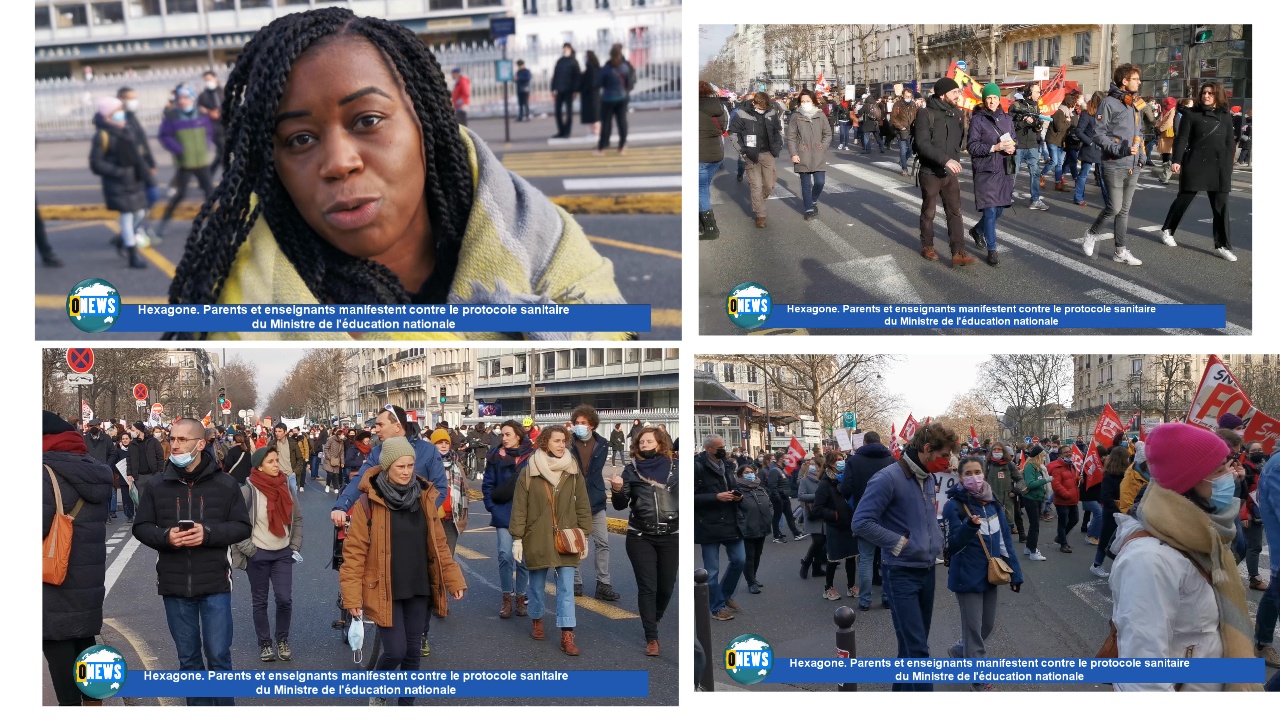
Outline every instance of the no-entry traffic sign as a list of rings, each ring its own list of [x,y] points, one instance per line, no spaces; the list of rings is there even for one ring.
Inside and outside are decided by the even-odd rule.
[[[133,394],[136,400],[140,402],[145,401],[148,396],[148,390],[145,384],[139,383],[133,387]]]
[[[88,348],[71,348],[66,351],[66,361],[68,366],[73,372],[80,373],[87,373],[92,369],[94,362],[94,354],[92,349]]]
[[[229,400],[224,399],[220,406],[223,411],[229,411],[231,407],[231,404]]]

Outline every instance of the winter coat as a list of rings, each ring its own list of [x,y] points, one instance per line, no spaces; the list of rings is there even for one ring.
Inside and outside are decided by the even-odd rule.
[[[1053,505],[1058,506],[1071,507],[1079,504],[1079,478],[1069,459],[1060,459],[1046,466],[1050,474],[1053,493]]]
[[[1203,108],[1197,105],[1187,111],[1174,139],[1172,162],[1181,164],[1179,187],[1181,192],[1202,191],[1230,192],[1235,148],[1230,113],[1224,108]]]
[[[1044,122],[1040,117],[1040,111],[1036,101],[1018,94],[1010,107],[1010,115],[1016,130],[1015,137],[1018,149],[1038,148],[1040,135]],[[1026,118],[1031,118],[1035,121],[1029,124]]]
[[[920,160],[921,172],[928,171],[939,177],[945,177],[951,172],[945,167],[948,160],[959,160],[964,146],[963,128],[958,110],[935,96],[930,96],[923,112],[917,114],[912,133]]]
[[[742,494],[741,506],[743,511],[743,538],[748,539],[764,538],[772,533],[771,526],[773,515],[772,503],[769,494],[758,477],[754,482],[748,483],[740,477],[735,477],[735,486]]]
[[[1141,149],[1135,154],[1132,147],[1134,138],[1141,138],[1140,111],[1124,102],[1125,93],[1113,83],[1110,87],[1110,93],[1098,107],[1096,117],[1097,125],[1094,135],[1094,142],[1101,148],[1103,161],[1108,167],[1137,168],[1141,154]]]
[[[1072,119],[1060,106],[1051,118],[1045,140],[1048,145],[1052,145],[1064,148],[1066,135],[1072,124]]]
[[[1108,581],[1113,605],[1111,619],[1117,628],[1118,658],[1221,658],[1223,650],[1219,629],[1219,611],[1213,589],[1189,559],[1176,549],[1153,537],[1141,537],[1124,544],[1128,537],[1143,528],[1138,519],[1120,514],[1112,550],[1118,549]],[[1125,683],[1114,686],[1117,691],[1170,691],[1173,683]],[[1182,691],[1221,691],[1224,685],[1188,683],[1182,686]]]
[[[193,598],[231,591],[229,546],[249,538],[253,527],[237,480],[222,471],[205,455],[200,458],[200,466],[188,477],[170,462],[162,474],[141,491],[132,534],[142,543],[158,551],[156,566],[158,591],[160,595]],[[178,548],[170,544],[168,535],[181,519],[191,519],[204,525],[204,541],[201,546]]]
[[[323,463],[327,471],[340,472],[345,459],[342,441],[335,432],[324,444],[324,453],[325,457]]]
[[[832,116],[838,122],[851,122],[851,114],[849,109],[846,104],[842,103],[836,106]]]
[[[303,518],[297,492],[291,489],[292,509],[290,521],[285,527],[289,540],[288,548],[295,553],[301,550],[303,539]],[[260,490],[250,482],[246,482],[240,487],[246,505],[251,528],[256,521],[258,512],[267,513],[267,503]],[[253,543],[252,530],[250,537],[231,546],[231,561],[233,566],[242,570],[247,569],[248,559],[257,553],[258,547]]]
[[[726,459],[723,473],[715,467],[704,451],[694,457],[695,487],[694,503],[695,517],[694,544],[705,544],[734,541],[743,538],[744,513],[740,502],[722,502],[716,498],[717,493],[731,491],[732,463]]]
[[[761,466],[759,473],[762,478],[762,483],[770,497],[775,497],[785,501],[789,493],[789,488],[787,487],[786,478],[781,469],[775,464],[766,467]],[[789,506],[789,503],[783,503]]]
[[[85,501],[73,520],[71,547],[65,579],[61,585],[42,584],[42,638],[53,641],[92,637],[101,633],[105,592],[106,552],[106,525],[113,478],[107,467],[84,453],[53,450],[42,453],[42,462],[51,468],[58,481],[64,513],[70,513],[81,498]],[[42,467],[40,473],[42,492],[42,537],[48,537],[57,508],[48,471]]]
[[[1000,143],[1000,137],[1004,134],[1013,135],[1013,123],[1008,114],[998,109],[994,113],[983,107],[975,111],[970,127],[967,148],[971,159],[976,207],[979,211],[994,207],[1010,207],[1013,203],[1012,195],[1017,168],[1013,161],[1014,156],[1001,152],[992,152],[991,148]]]
[[[600,83],[600,90],[601,100],[605,102],[622,102],[629,99],[629,94],[635,83],[635,74],[634,69],[629,62],[623,60],[616,66],[609,62],[600,68],[598,75]]]
[[[175,156],[175,165],[182,169],[195,169],[207,167],[214,161],[214,125],[208,116],[197,112],[191,117],[185,117],[179,112],[164,115],[159,134],[160,143]]]
[[[817,491],[821,483],[820,477],[807,473],[799,478],[798,498],[802,503],[802,530],[809,534],[825,534],[826,530],[825,523],[814,506]]]
[[[280,467],[281,471],[287,474],[292,474],[303,478],[307,462],[297,439],[286,435],[285,439],[289,450],[291,467]],[[278,450],[278,440],[273,436],[268,442],[266,446],[269,450]]]
[[[343,468],[350,479],[355,479],[358,475],[360,469],[366,461],[369,454],[361,451],[354,442],[346,449],[344,460],[344,464]]]
[[[754,108],[737,110],[733,115],[729,125],[730,141],[735,150],[752,162],[758,162],[761,149],[766,147],[775,157],[779,156],[783,148],[781,116],[776,105],[772,105],[762,114]]]
[[[1102,152],[1100,147],[1094,140],[1097,130],[1097,117],[1081,111],[1078,115],[1076,133],[1081,141],[1078,157],[1082,163],[1091,163],[1096,165],[1102,161]]]
[[[793,115],[786,132],[789,151],[793,156],[798,156],[800,161],[794,165],[794,172],[817,172],[826,170],[825,153],[832,137],[831,129],[826,117],[818,113],[810,117],[799,111]]]
[[[553,71],[553,77],[550,85],[553,92],[561,94],[567,93],[571,96],[580,86],[581,71],[575,56],[562,57],[557,61]]]
[[[936,491],[930,478],[919,480],[908,470],[904,459],[885,467],[872,477],[853,517],[852,528],[854,534],[884,549],[882,561],[884,565],[931,569],[944,546],[934,507]],[[898,548],[903,539],[908,541],[903,547]]]
[[[986,468],[986,481],[991,488],[995,498],[1001,502],[1006,501],[1009,497],[1014,478],[1020,478],[1020,474],[1016,466],[1011,459],[1013,454],[1011,448],[1005,447],[1004,456],[1000,462],[992,461],[988,462]]]
[[[1117,504],[1117,512],[1128,513],[1142,488],[1150,481],[1150,474],[1145,462],[1141,468],[1137,463],[1133,463],[1127,469],[1120,486]]]
[[[532,72],[527,68],[521,68],[515,72],[515,79],[516,89],[518,93],[529,93],[532,80]]]
[[[584,476],[592,515],[604,511],[606,506],[606,493],[603,469],[609,457],[609,449],[605,438],[593,432],[594,445],[591,458],[580,458],[577,440],[571,440],[568,445]]]
[[[601,85],[601,75],[599,66],[588,63],[581,75],[579,88],[580,98],[580,109],[581,121],[583,125],[589,125],[600,121]]]
[[[1123,476],[1104,473],[1101,482],[1098,486],[1100,488],[1099,499],[1105,516],[1119,512],[1118,503],[1121,491],[1121,487]]]
[[[220,110],[223,103],[223,88],[220,86],[212,90],[206,89],[202,90],[197,99],[197,106],[206,110]],[[221,120],[212,122],[215,134],[214,137],[218,138],[222,137],[225,131]]]
[[[729,118],[724,106],[717,97],[701,97],[699,101],[699,163],[710,163],[722,161],[724,156],[723,135],[729,128]]]
[[[827,558],[833,562],[858,555],[858,547],[857,540],[851,529],[853,511],[839,491],[839,478],[821,477],[815,492],[814,513],[824,521],[825,545]]]
[[[1172,154],[1175,133],[1171,132],[1173,129],[1174,119],[1176,115],[1176,107],[1168,112],[1160,115],[1156,128],[1157,136],[1157,151],[1166,154]]]
[[[135,113],[126,112],[126,130],[129,136],[133,141],[137,149],[137,153],[148,169],[156,169],[156,163],[150,147],[148,135]],[[144,183],[149,186],[155,185],[154,177],[148,173]]]
[[[610,434],[609,446],[611,450],[618,450],[620,451],[625,449],[626,438],[624,434],[621,430],[615,429]]]
[[[88,455],[104,465],[113,466],[119,459],[118,455],[119,451],[111,437],[105,432],[100,431],[96,439],[92,433],[84,433],[83,437],[87,450]]]
[[[1042,472],[1035,465],[1028,461],[1022,469],[1022,479],[1027,488],[1024,497],[1030,501],[1042,502],[1046,500],[1051,481],[1047,468]]]
[[[1258,511],[1263,524],[1267,544],[1269,548],[1280,548],[1280,461],[1268,461],[1263,467],[1258,479],[1257,498]]]
[[[371,480],[383,469],[378,465],[362,476],[359,482],[360,492],[368,496],[368,505],[359,500],[352,507],[351,520],[343,546],[343,562],[338,571],[342,603],[345,609],[363,608],[365,619],[381,627],[392,627],[393,608],[391,573],[391,512]],[[420,477],[415,477],[422,486],[421,506],[426,519],[428,560],[427,571],[430,575],[432,609],[441,617],[447,616],[449,594],[467,588],[462,572],[451,555],[442,522],[433,508],[439,505],[435,486]]]
[[[1079,498],[1081,503],[1090,502],[1100,502],[1101,498],[1101,482],[1097,483],[1090,487],[1086,487],[1088,480],[1086,475],[1078,473],[1079,477],[1078,480]]]
[[[535,474],[531,465],[526,462],[517,481],[511,515],[510,532],[513,538],[522,541],[524,563],[530,571],[558,567],[578,567],[580,560],[579,554],[559,554],[555,544],[552,507],[554,506],[554,521],[560,529],[580,528],[587,537],[592,533],[592,516],[586,481],[581,473],[563,472],[558,483],[553,489],[545,477]],[[551,500],[546,494],[549,488],[552,492]]]
[[[101,177],[104,201],[108,209],[117,212],[135,212],[147,208],[146,185],[150,176],[149,167],[139,152],[135,141],[128,130],[108,122],[99,115],[95,115],[93,120],[96,130],[91,141],[89,164],[93,173]]]
[[[890,114],[890,124],[896,131],[899,139],[909,139],[919,108],[913,99],[910,103],[900,100],[895,102]]]
[[[450,491],[448,480],[440,455],[435,446],[415,434],[406,438],[415,452],[414,475],[426,478],[437,490],[437,509],[441,506]],[[373,466],[380,466],[381,444],[371,450],[358,471],[360,477],[364,477]],[[347,510],[358,496],[359,491],[358,487],[353,483],[348,485],[347,489],[340,498],[341,509]]]
[[[516,481],[533,450],[532,446],[526,438],[518,448],[511,450],[500,446],[493,449],[488,453],[482,486],[482,491],[485,508],[491,515],[490,526],[497,528],[507,528],[510,524]],[[498,495],[495,499],[495,489]]]
[[[234,445],[227,453],[222,464],[222,469],[236,479],[238,483],[242,484],[246,483],[252,467],[252,453],[245,451],[240,445]]]
[[[947,492],[948,500],[943,507],[943,520],[947,530],[947,549],[949,557],[948,590],[958,593],[981,593],[995,587],[988,582],[988,553],[993,557],[1002,557],[1012,570],[1011,584],[1023,583],[1021,570],[1003,503],[997,495],[990,503],[973,498],[962,485],[957,485]],[[1001,545],[997,547],[985,536],[980,539],[979,528],[969,523],[969,514],[978,515],[987,527],[997,526]],[[986,545],[985,553],[983,547],[984,540]]]
[[[651,536],[672,535],[678,533],[678,522],[660,524],[657,513],[657,492],[668,492],[678,508],[678,464],[673,458],[670,478],[643,478],[633,461],[627,462],[623,470],[623,488],[611,494],[613,506],[616,510],[630,510],[628,518],[628,534]],[[666,489],[654,486],[648,480],[662,484]]]
[[[859,114],[859,127],[862,132],[878,132],[878,128],[880,120],[883,114],[882,110],[875,102],[866,102],[863,105]]]
[[[891,452],[886,446],[880,443],[862,445],[847,460],[845,469],[842,475],[839,489],[841,497],[852,501],[855,509],[864,494],[869,480],[879,471],[895,462]]]

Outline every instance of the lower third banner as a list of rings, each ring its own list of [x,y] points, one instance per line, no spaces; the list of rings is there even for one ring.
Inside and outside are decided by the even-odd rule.
[[[297,697],[302,696],[352,699],[374,697],[429,696],[511,698],[538,697],[647,697],[649,684],[648,671],[248,671],[136,671],[129,671],[117,694],[122,697]]]

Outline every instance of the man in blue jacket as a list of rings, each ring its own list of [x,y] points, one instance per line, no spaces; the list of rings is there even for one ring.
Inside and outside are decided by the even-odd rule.
[[[1273,558],[1271,564],[1271,576],[1269,586],[1258,605],[1255,629],[1255,654],[1264,659],[1269,667],[1280,667],[1280,655],[1273,644],[1280,605],[1280,563]],[[1257,501],[1268,545],[1273,555],[1280,546],[1280,459],[1273,462],[1271,458],[1265,461],[1258,480]],[[1280,673],[1276,673],[1272,684],[1279,683]]]
[[[592,536],[596,573],[596,599],[616,602],[621,596],[612,589],[609,569],[609,542],[607,522],[605,483],[602,470],[608,459],[608,441],[596,432],[600,418],[592,406],[580,405],[571,412],[574,440],[570,448],[584,476],[591,505],[592,519]],[[579,565],[575,581],[575,596],[581,596],[583,592],[582,569]]]
[[[415,474],[427,479],[438,490],[437,507],[441,506],[449,490],[448,481],[439,453],[434,446],[420,437],[416,428],[409,423],[404,408],[388,404],[378,415],[375,422],[374,431],[382,442],[393,437],[406,437],[415,451]],[[381,444],[371,450],[356,476],[346,487],[333,506],[330,519],[340,528],[345,522],[347,513],[360,495],[359,487],[360,481],[368,470],[380,464]]]
[[[899,460],[879,471],[871,478],[857,507],[851,524],[854,534],[879,546],[884,552],[882,570],[883,586],[889,598],[900,658],[929,658],[928,640],[935,593],[935,565],[944,545],[934,506],[936,490],[929,475],[948,469],[951,453],[959,444],[956,433],[938,423],[926,423],[919,428]],[[933,691],[932,683],[893,683],[892,691]]]

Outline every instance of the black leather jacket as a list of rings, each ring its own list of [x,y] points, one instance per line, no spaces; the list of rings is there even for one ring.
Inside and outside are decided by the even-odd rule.
[[[630,509],[627,532],[639,535],[675,535],[678,531],[678,520],[674,519],[670,522],[660,522],[657,505],[656,493],[661,492],[669,492],[672,508],[678,508],[678,463],[673,460],[670,478],[650,478],[657,482],[665,482],[667,490],[665,491],[651,484],[641,477],[633,461],[628,461],[623,471],[623,489],[612,493],[613,507],[618,510]]]

